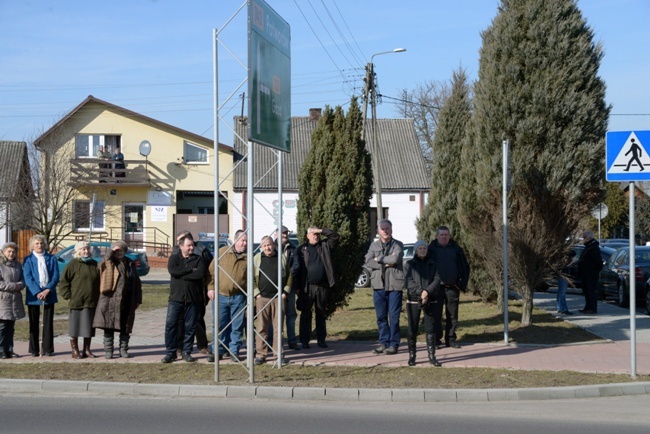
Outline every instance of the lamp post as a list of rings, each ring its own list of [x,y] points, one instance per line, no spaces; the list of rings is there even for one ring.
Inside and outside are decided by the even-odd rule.
[[[376,53],[371,56],[371,60],[366,67],[366,72],[364,92],[363,123],[362,138],[366,140],[367,107],[369,99],[372,107],[372,120],[371,124],[372,134],[371,133],[372,163],[373,175],[376,193],[377,221],[384,219],[381,195],[381,189],[379,169],[379,154],[376,133],[376,85],[373,60],[375,56],[386,54],[405,52],[406,48],[396,48],[392,50]]]

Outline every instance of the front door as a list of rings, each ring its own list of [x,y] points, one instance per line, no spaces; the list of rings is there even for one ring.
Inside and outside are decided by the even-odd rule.
[[[124,229],[124,240],[131,249],[136,250],[143,250],[145,238],[144,233],[144,228],[145,204],[139,203],[129,203],[124,205]]]

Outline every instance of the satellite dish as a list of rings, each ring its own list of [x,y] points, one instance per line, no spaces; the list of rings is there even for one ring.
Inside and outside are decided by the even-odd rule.
[[[150,154],[151,150],[151,145],[149,141],[145,140],[140,143],[139,147],[139,151],[141,155],[146,157]]]

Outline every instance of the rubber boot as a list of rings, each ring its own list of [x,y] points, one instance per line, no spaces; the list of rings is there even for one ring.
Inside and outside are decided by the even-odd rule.
[[[129,335],[127,334],[120,334],[120,357],[125,358],[130,358],[130,356],[128,353],[129,345],[128,347],[129,341]]]
[[[103,342],[104,344],[105,358],[107,359],[111,359],[113,358],[114,348],[114,338],[113,333],[111,330],[110,333],[105,331],[104,336]]]
[[[74,359],[81,359],[82,357],[79,351],[78,344],[78,338],[70,338],[71,352],[71,357]]]
[[[427,333],[426,336],[427,349],[429,361],[432,365],[438,367],[442,366],[440,362],[438,362],[435,356],[436,346],[436,339],[434,333]]]
[[[408,344],[409,357],[408,361],[408,365],[411,366],[415,366],[416,362],[416,350],[417,344],[415,339],[411,340],[412,339],[409,339]]]
[[[82,354],[87,357],[94,358],[98,357],[92,353],[91,350],[91,342],[92,338],[84,338],[83,345],[83,352]]]

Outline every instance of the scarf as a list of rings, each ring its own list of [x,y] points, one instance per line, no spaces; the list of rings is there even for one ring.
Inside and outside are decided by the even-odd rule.
[[[45,288],[49,282],[49,276],[45,259],[44,253],[37,253],[33,251],[32,252],[37,259],[39,279],[39,283],[41,288]]]

